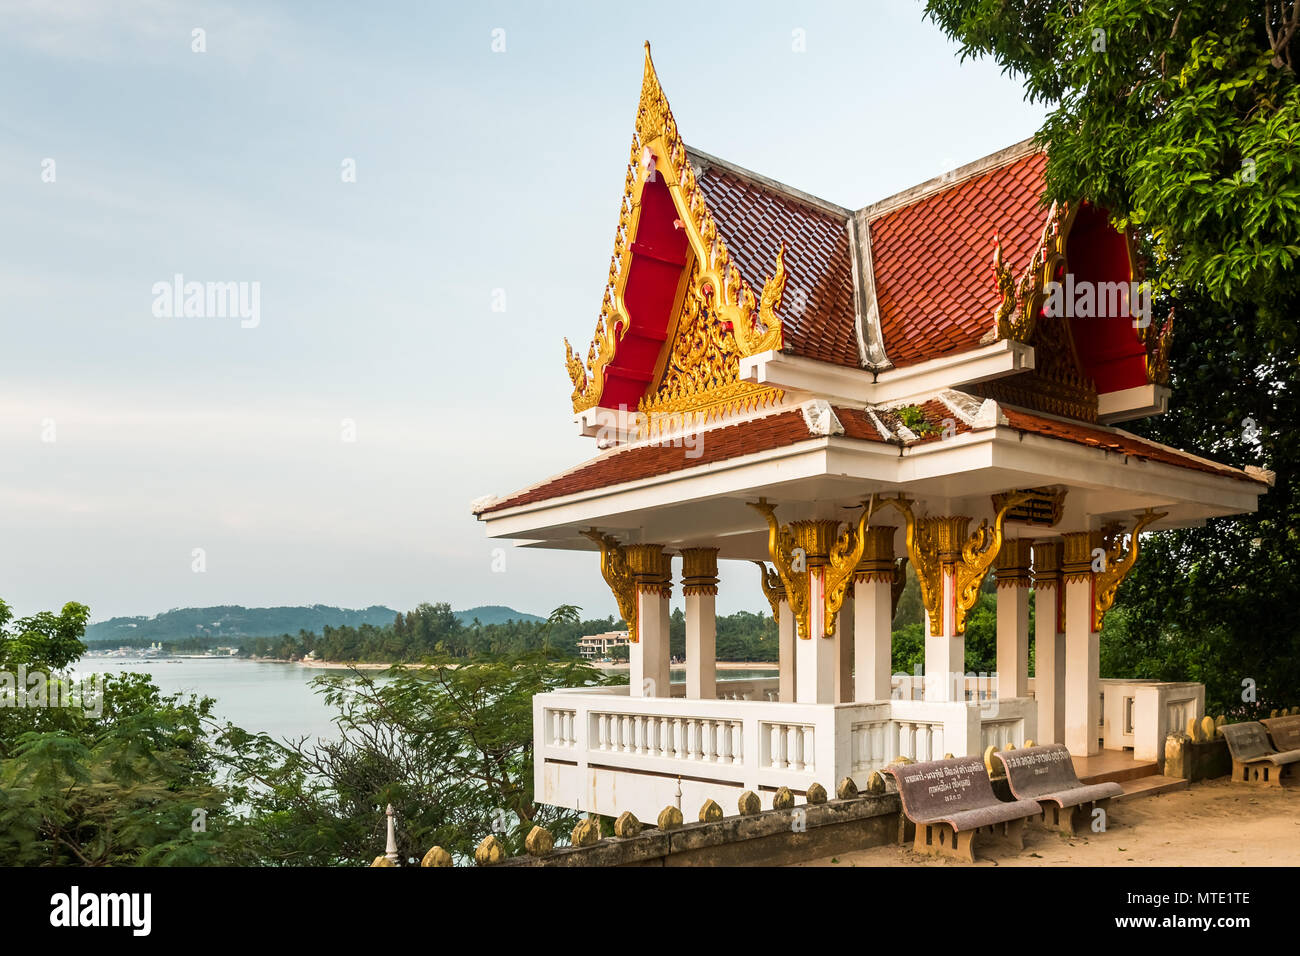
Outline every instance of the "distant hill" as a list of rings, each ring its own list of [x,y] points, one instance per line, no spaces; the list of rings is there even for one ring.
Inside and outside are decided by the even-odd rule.
[[[84,639],[88,643],[111,643],[167,641],[193,637],[214,638],[239,638],[272,637],[287,634],[296,635],[301,629],[319,634],[324,627],[359,626],[366,624],[385,626],[392,624],[397,612],[388,607],[376,606],[354,610],[321,605],[290,607],[254,608],[231,606],[173,609],[153,616],[118,617],[88,625]],[[476,618],[483,624],[499,624],[509,620],[541,622],[543,618],[502,606],[482,606],[454,613],[462,622],[469,624]]]
[[[356,610],[320,605],[291,607],[251,608],[236,606],[173,609],[150,617],[118,617],[89,625],[85,637],[86,643],[137,641],[160,641],[195,637],[224,638],[271,637],[287,633],[296,635],[301,629],[318,633],[326,626],[336,627],[346,625],[357,627],[363,624],[382,626],[392,624],[397,612],[387,607],[377,606]]]
[[[483,625],[500,624],[512,620],[520,622],[545,622],[545,618],[515,610],[509,607],[493,605],[494,606],[482,606],[455,612],[456,617],[464,623],[469,625],[476,617]]]

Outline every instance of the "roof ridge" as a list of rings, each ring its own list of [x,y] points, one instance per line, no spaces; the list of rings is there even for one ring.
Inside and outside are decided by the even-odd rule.
[[[862,207],[855,212],[855,217],[866,222],[967,182],[979,176],[1006,166],[1035,153],[1045,151],[1036,145],[1032,136],[1015,144],[975,160],[946,173]]]
[[[766,189],[772,190],[791,200],[810,207],[820,213],[832,215],[846,221],[854,216],[854,210],[831,202],[691,146],[686,145],[687,157],[697,166],[703,166],[697,174],[701,175],[709,167],[717,167]]]

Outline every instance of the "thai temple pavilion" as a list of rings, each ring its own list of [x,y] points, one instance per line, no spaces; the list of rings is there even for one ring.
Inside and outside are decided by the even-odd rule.
[[[590,551],[629,626],[631,684],[551,692],[534,698],[537,800],[588,811],[654,816],[667,804],[731,803],[744,788],[762,795],[853,777],[858,785],[893,758],[979,754],[991,745],[1060,742],[1081,757],[1111,747],[1159,761],[1166,731],[1204,713],[1202,685],[1099,680],[1099,630],[1119,586],[1139,555],[1139,534],[1254,510],[1270,476],[1223,465],[1134,436],[1115,424],[1166,410],[1169,330],[1127,294],[1140,279],[1132,242],[1088,203],[1045,204],[1045,154],[1025,142],[862,209],[843,208],[693,149],[682,140],[646,48],[644,76],[607,286],[586,362],[565,343],[576,423],[595,443],[594,458],[515,493],[475,502],[489,536],[543,548]],[[718,561],[757,562],[744,576],[779,621],[779,678],[718,682],[714,662]],[[891,674],[891,627],[905,562],[915,569],[927,618],[923,677]],[[992,689],[971,680],[963,661],[966,619],[989,573],[997,582],[997,675]],[[679,583],[686,603],[686,680],[669,680],[669,601]],[[1029,589],[1035,589],[1035,674],[1029,679]]]

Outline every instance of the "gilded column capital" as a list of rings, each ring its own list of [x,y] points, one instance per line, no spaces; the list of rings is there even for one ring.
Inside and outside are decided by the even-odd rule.
[[[718,593],[717,560],[719,549],[715,547],[682,548],[681,553],[683,561],[683,595],[699,594],[715,595]]]
[[[808,567],[820,567],[826,565],[832,548],[836,543],[841,523],[837,520],[815,519],[794,521],[788,524],[794,540],[794,547],[802,549]]]
[[[641,593],[653,593],[665,597],[671,595],[671,555],[664,552],[663,545],[657,544],[626,545],[627,561],[632,573],[637,591]]]
[[[891,524],[867,528],[862,558],[854,571],[855,581],[894,581],[896,574],[894,539],[897,528]]]
[[[1015,587],[1028,588],[1030,584],[1031,544],[1030,539],[1008,539],[1003,541],[1002,546],[995,559],[994,570],[998,587]]]
[[[1034,587],[1059,587],[1062,575],[1062,557],[1063,543],[1058,539],[1042,540],[1034,540],[1032,546],[1033,568],[1032,578]]]
[[[1064,582],[1087,581],[1093,572],[1094,552],[1103,549],[1102,531],[1098,530],[1062,534],[1063,551],[1061,568]]]

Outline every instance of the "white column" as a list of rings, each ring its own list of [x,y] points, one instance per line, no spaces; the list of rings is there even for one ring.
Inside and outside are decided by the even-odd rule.
[[[787,600],[782,600],[779,605],[778,638],[779,698],[780,702],[792,702],[796,700],[796,629],[792,611]]]
[[[834,640],[825,638],[824,613],[825,567],[809,568],[809,634],[796,638],[796,700],[801,703],[834,703],[836,698],[835,669],[836,644]]]
[[[1017,584],[1000,585],[997,590],[997,686],[999,699],[1028,697],[1028,587]]]
[[[1058,630],[1058,596],[1062,594],[1062,582],[1039,584],[1036,590],[1035,605],[1035,666],[1034,687],[1038,710],[1038,743],[1064,743],[1065,702],[1064,697],[1065,657],[1065,633]]]
[[[629,646],[630,667],[629,696],[671,697],[669,658],[669,600],[671,592],[671,557],[662,553],[662,545],[627,545],[628,563],[635,577],[638,641]]]
[[[997,583],[997,642],[996,647],[997,693],[999,699],[1028,697],[1028,643],[1029,621],[1028,604],[1031,558],[1030,541],[1026,539],[1005,539],[994,564]]]
[[[926,620],[924,700],[929,701],[964,701],[965,668],[964,649],[964,634],[956,633],[955,612],[955,574],[945,565],[941,574],[943,592],[940,608],[939,634],[935,635],[930,631],[931,619],[927,611]]]
[[[855,699],[859,702],[890,700],[891,693],[892,657],[892,607],[891,582],[884,579],[868,579],[864,576],[857,576],[854,585]]]
[[[670,697],[671,693],[670,683],[669,642],[669,598],[665,592],[640,588],[637,595],[639,620],[638,625],[639,643],[631,646],[633,659],[639,658],[641,664],[639,676],[635,662],[632,668],[630,692],[632,696]]]
[[[1073,755],[1082,756],[1100,752],[1099,736],[1100,730],[1099,635],[1092,631],[1093,580],[1091,571],[1092,547],[1100,544],[1100,536],[1093,532],[1065,534],[1063,571],[1065,580],[1065,644],[1064,743]]]
[[[855,623],[854,604],[850,588],[837,615],[835,642],[835,675],[836,703],[852,702],[854,698],[854,675]]]
[[[716,632],[717,548],[683,548],[683,591],[685,598],[686,652],[686,696],[690,699],[713,699],[716,695]]]
[[[686,640],[686,663],[687,697],[693,699],[711,699],[715,697],[716,685],[716,630],[715,595],[707,593],[690,593],[685,596]]]

